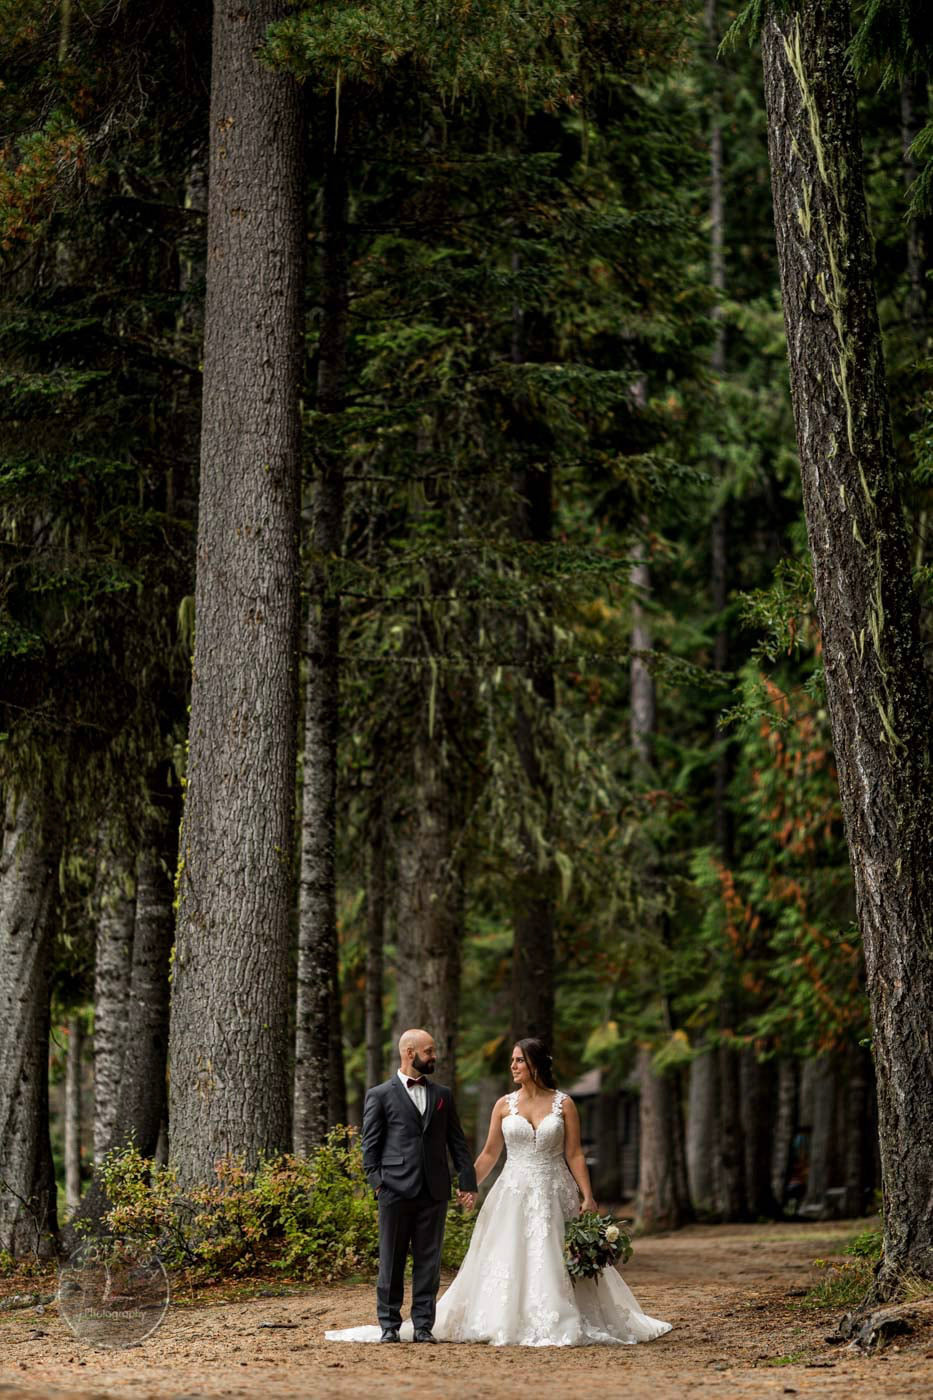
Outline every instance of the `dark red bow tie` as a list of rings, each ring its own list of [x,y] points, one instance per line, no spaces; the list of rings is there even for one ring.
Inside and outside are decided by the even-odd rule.
[[[408,1078],[406,1082],[408,1089],[417,1085],[425,1086],[426,1081],[423,1076],[418,1078]]]

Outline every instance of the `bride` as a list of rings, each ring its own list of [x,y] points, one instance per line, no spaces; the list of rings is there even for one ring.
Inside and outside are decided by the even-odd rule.
[[[617,1271],[610,1266],[597,1279],[571,1281],[563,1256],[564,1224],[577,1212],[597,1210],[581,1145],[579,1114],[572,1100],[554,1085],[550,1058],[542,1041],[529,1037],[515,1044],[510,1065],[516,1090],[500,1098],[493,1108],[487,1141],[474,1166],[480,1184],[494,1168],[505,1145],[508,1157],[480,1212],[467,1253],[456,1277],[438,1302],[433,1334],[441,1341],[533,1346],[637,1343],[657,1338],[671,1329],[671,1324],[646,1315]],[[359,1327],[325,1333],[330,1341],[377,1341],[379,1328]],[[411,1321],[402,1326],[401,1339],[411,1338]]]

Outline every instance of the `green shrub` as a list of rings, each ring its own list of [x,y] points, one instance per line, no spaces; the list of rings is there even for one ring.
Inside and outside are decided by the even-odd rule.
[[[328,1282],[357,1273],[373,1274],[378,1256],[378,1206],[363,1169],[361,1144],[355,1129],[336,1128],[311,1156],[284,1155],[262,1162],[255,1171],[248,1170],[240,1159],[229,1157],[216,1162],[214,1181],[182,1193],[174,1170],[148,1162],[133,1145],[109,1153],[100,1168],[111,1207],[105,1218],[106,1229],[142,1250],[158,1254],[169,1268],[188,1268],[203,1277],[248,1273],[262,1263],[314,1282]],[[446,1267],[458,1268],[469,1244],[476,1217],[451,1203],[442,1259]]]
[[[378,1255],[378,1209],[374,1195],[363,1170],[361,1145],[355,1130],[336,1128],[312,1157],[288,1156],[263,1164],[255,1176],[255,1191],[273,1226],[282,1234],[283,1252],[276,1266],[322,1283],[373,1268]]]
[[[158,1166],[145,1159],[133,1145],[109,1153],[100,1167],[111,1208],[104,1218],[107,1230],[144,1250],[157,1253],[169,1267],[190,1267],[208,1275],[228,1271],[244,1273],[257,1263],[257,1249],[268,1233],[270,1221],[256,1192],[252,1176],[239,1158],[227,1157],[215,1162],[215,1180],[181,1194],[174,1169]]]

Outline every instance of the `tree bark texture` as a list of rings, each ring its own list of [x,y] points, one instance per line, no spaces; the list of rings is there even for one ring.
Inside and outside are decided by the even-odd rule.
[[[762,39],[774,211],[796,429],[836,764],[864,947],[873,1026],[884,1193],[884,1262],[876,1283],[880,1295],[893,1290],[905,1268],[933,1278],[933,1036],[933,774],[931,770],[931,695],[921,645],[918,602],[897,475],[873,279],[873,253],[865,202],[855,83],[846,57],[851,27],[848,0],[798,0],[767,12]]]
[[[677,1094],[678,1082],[675,1075],[658,1074],[653,1067],[651,1049],[643,1046],[639,1051],[637,1072],[641,1088],[640,1107],[640,1135],[638,1227],[642,1234],[678,1228],[689,1221],[690,1213],[684,1192],[684,1166],[677,1145],[680,1129],[680,1107]]]
[[[135,915],[135,894],[132,869],[117,837],[105,832],[101,835],[99,865],[99,909],[95,947],[93,1062],[94,1066],[94,1160],[97,1165],[111,1146],[122,1077],[123,1057],[126,1044],[128,998],[131,972]]]
[[[169,967],[175,927],[173,879],[177,861],[177,813],[159,810],[147,824],[137,866],[137,891],[132,963],[127,1013],[127,1036],[114,1136],[116,1142],[131,1138],[145,1158],[154,1156],[167,1097],[166,1075],[169,1027]]]
[[[825,1054],[807,1062],[804,1067],[801,1095],[802,1120],[810,1131],[808,1159],[809,1166],[806,1192],[801,1207],[801,1213],[812,1218],[822,1218],[827,1212],[826,1192],[834,1184],[833,1171],[836,1142],[835,1138],[837,1067],[833,1055]]]
[[[686,1143],[690,1199],[695,1209],[706,1217],[715,1213],[718,1201],[719,1091],[718,1061],[715,1051],[707,1048],[700,1051],[690,1064],[686,1134]]]
[[[432,738],[425,726],[414,742],[412,799],[401,825],[398,844],[397,1012],[398,1029],[423,1028],[433,1035],[438,1053],[438,1077],[452,1082],[455,1078],[459,1007],[462,929],[460,921],[462,909],[458,889],[461,873],[455,855],[456,822],[452,788],[454,780],[443,739],[436,731]]]
[[[249,1164],[290,1144],[290,1077],[288,1031],[288,967],[297,708],[298,528],[304,243],[303,111],[297,82],[264,66],[257,52],[268,24],[284,12],[279,0],[245,0],[239,7],[216,6],[213,34],[202,436],[190,743],[170,1038],[170,1152],[183,1186],[210,1177],[217,1157],[240,1152]]]
[[[336,907],[337,753],[339,726],[339,683],[340,600],[332,570],[342,551],[344,482],[342,457],[326,445],[317,455],[310,566],[308,574],[309,604],[306,641],[308,675],[305,704],[301,860],[299,915],[294,1096],[294,1148],[307,1153],[320,1143],[336,1122],[346,1122],[346,1094],[343,1062]],[[347,175],[342,143],[327,159],[323,197],[323,299],[317,394],[318,411],[329,416],[340,411],[345,388],[349,284],[347,237]]]
[[[0,1247],[16,1258],[32,1255],[51,1256],[58,1229],[56,1191],[48,1124],[49,967],[51,931],[50,912],[59,856],[48,812],[41,797],[5,792],[3,843],[0,855]]]
[[[70,1216],[77,1208],[81,1195],[81,1155],[83,1122],[82,1081],[84,1034],[83,1022],[79,1016],[71,1015],[66,1026],[67,1039],[64,1096],[64,1156],[66,1205]]]
[[[366,1085],[374,1085],[382,1080],[384,1067],[383,1037],[384,951],[387,893],[386,876],[386,838],[382,795],[374,794],[370,812],[369,860],[367,895],[367,930],[365,992]]]
[[[177,864],[178,811],[168,791],[155,792],[156,808],[145,825],[137,864],[135,910],[130,967],[124,1010],[119,1079],[107,1137],[99,1146],[98,1160],[106,1151],[133,1143],[145,1158],[155,1157],[167,1103],[167,1066],[169,1027],[170,958],[174,934],[174,874]],[[100,1174],[96,1174],[70,1218],[69,1226],[100,1228],[102,1217],[111,1207]]]
[[[776,1110],[772,1112],[773,1124],[773,1138],[771,1154],[771,1187],[776,1202],[781,1208],[785,1206],[791,1158],[791,1149],[798,1116],[798,1064],[791,1057],[778,1060]]]
[[[639,1225],[644,1232],[678,1227],[690,1218],[688,1175],[679,1079],[676,1073],[659,1073],[654,1069],[652,1049],[642,1046],[638,1060],[640,1091]],[[650,618],[643,602],[651,594],[651,573],[642,541],[635,541],[632,550],[634,560],[629,577],[633,589],[630,676],[630,732],[636,772],[642,779],[650,773],[653,763],[653,741],[656,724],[656,699],[654,678],[643,655],[652,649],[653,639]],[[648,876],[654,853],[648,851],[643,875]],[[664,1003],[664,1022],[670,1030],[670,1006]]]
[[[727,1040],[723,1040],[718,1049],[718,1059],[720,1091],[719,1140],[719,1182],[720,1194],[718,1214],[722,1221],[743,1221],[748,1219],[744,1147],[742,1135],[739,1049]]]

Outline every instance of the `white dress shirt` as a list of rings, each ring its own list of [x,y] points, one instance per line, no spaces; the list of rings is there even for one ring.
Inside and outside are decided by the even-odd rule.
[[[414,1085],[409,1087],[407,1082],[410,1077],[415,1077],[416,1071],[410,1075],[400,1069],[396,1071],[403,1085],[422,1117],[426,1110],[427,1103],[426,1084]]]

